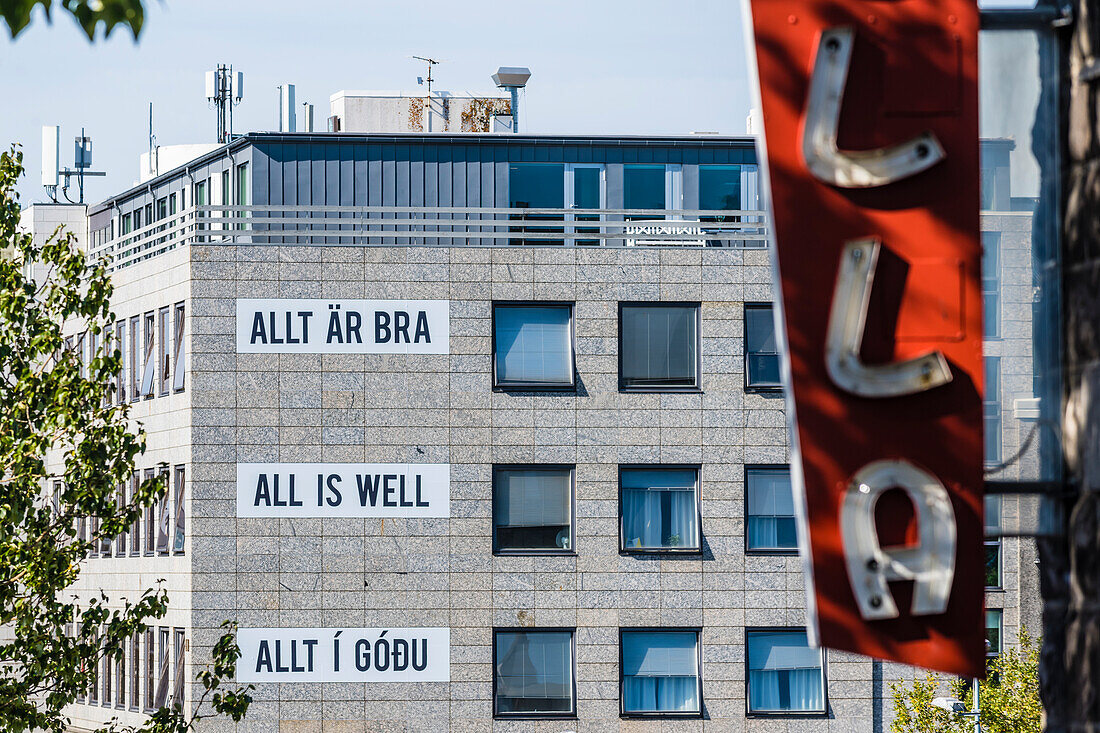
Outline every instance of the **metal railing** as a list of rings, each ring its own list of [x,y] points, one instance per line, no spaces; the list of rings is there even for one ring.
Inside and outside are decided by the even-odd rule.
[[[768,243],[763,211],[515,208],[477,207],[214,205],[194,207],[94,245],[90,253],[98,260],[105,260],[111,269],[121,269],[184,245],[218,243],[249,245],[364,246],[576,246],[717,247],[763,250]]]

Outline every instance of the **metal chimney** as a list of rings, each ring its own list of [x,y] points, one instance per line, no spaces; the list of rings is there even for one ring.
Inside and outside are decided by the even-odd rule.
[[[496,73],[492,75],[491,79],[497,87],[509,90],[511,97],[512,127],[513,133],[517,133],[519,129],[519,90],[525,86],[532,73],[525,67],[499,67]]]
[[[295,88],[293,84],[285,84],[277,87],[279,91],[279,132],[296,132]]]

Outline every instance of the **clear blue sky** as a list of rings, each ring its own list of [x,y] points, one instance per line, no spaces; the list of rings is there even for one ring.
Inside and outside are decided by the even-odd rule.
[[[558,0],[458,3],[440,0],[166,0],[149,2],[145,29],[138,44],[121,28],[106,42],[88,43],[72,21],[57,14],[51,26],[40,19],[15,42],[0,37],[0,144],[23,143],[27,175],[20,189],[23,205],[45,199],[39,183],[41,125],[61,124],[61,165],[72,165],[73,140],[83,125],[94,144],[94,168],[108,170],[106,179],[88,179],[86,199],[94,202],[131,185],[138,177],[138,155],[147,149],[148,103],[154,102],[154,130],[161,145],[213,141],[215,118],[204,98],[203,73],[222,61],[245,73],[245,100],[235,111],[235,132],[275,129],[277,83],[295,83],[298,100],[314,103],[317,129],[324,129],[330,94],[341,89],[414,89],[423,64],[407,58],[413,54],[445,59],[436,69],[437,89],[492,91],[489,75],[500,65],[525,65],[533,69],[525,100],[523,128],[532,133],[682,133],[704,130],[741,135],[750,103],[739,1],[733,0]]]

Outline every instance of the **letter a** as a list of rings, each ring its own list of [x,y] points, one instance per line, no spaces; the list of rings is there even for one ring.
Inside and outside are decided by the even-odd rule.
[[[903,460],[879,460],[866,465],[853,476],[843,500],[840,518],[845,560],[852,589],[863,618],[870,620],[895,618],[900,615],[887,583],[893,580],[914,581],[911,615],[937,615],[946,611],[953,583],[956,551],[956,522],[949,495],[941,482],[934,476]],[[879,544],[874,515],[876,502],[882,493],[893,488],[904,489],[915,506],[918,525],[919,546],[883,549]]]

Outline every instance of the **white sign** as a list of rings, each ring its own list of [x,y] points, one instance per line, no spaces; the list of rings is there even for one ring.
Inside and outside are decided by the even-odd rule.
[[[236,640],[241,652],[237,665],[237,681],[244,683],[277,682],[449,682],[449,628],[360,628],[356,629],[262,628],[240,628]]]
[[[312,299],[237,299],[236,304],[237,353],[264,353],[449,354],[449,300],[334,300]]]
[[[238,463],[237,468],[237,517],[342,517],[421,518],[450,516],[449,495],[449,464],[252,463]]]

